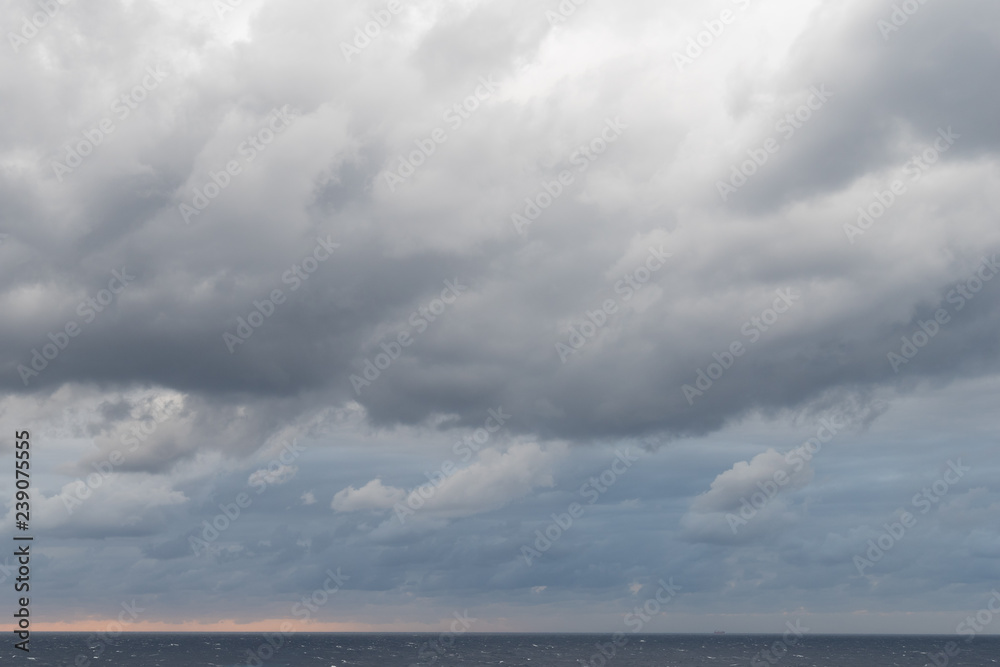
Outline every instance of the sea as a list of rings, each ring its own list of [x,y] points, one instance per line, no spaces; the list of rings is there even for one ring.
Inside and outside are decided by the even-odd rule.
[[[398,667],[502,665],[506,667],[582,666],[605,667],[703,666],[716,667],[806,667],[939,667],[1000,665],[1000,637],[977,636],[971,641],[955,636],[867,636],[806,635],[790,646],[781,635],[659,635],[627,634],[615,644],[611,635],[569,634],[472,634],[456,635],[395,633],[389,634],[300,633],[268,636],[260,634],[129,633],[103,639],[87,633],[32,633],[28,653],[13,648],[12,636],[0,653],[0,664],[18,664],[33,667],[152,666],[187,667]]]

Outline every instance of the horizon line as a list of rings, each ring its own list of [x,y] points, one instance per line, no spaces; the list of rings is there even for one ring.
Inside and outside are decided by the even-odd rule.
[[[127,630],[115,631],[115,635],[132,634],[198,634],[202,635],[221,634],[258,634],[267,633],[290,634],[356,634],[373,635],[390,634],[413,635],[437,635],[448,630],[297,630],[283,631],[279,629],[263,630]],[[718,631],[682,632],[654,632],[594,631],[526,631],[499,630],[497,631],[464,631],[460,635],[613,635],[620,634],[631,636],[781,636],[781,632]],[[899,632],[828,632],[810,631],[806,636],[877,637],[952,637],[959,636],[954,633]],[[83,630],[32,630],[32,634],[88,634],[111,631],[105,629]],[[1000,632],[990,633],[984,632],[976,635],[977,637],[1000,638]]]

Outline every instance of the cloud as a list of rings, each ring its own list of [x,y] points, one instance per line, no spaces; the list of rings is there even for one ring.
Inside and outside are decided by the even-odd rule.
[[[341,559],[354,587],[328,606],[328,615],[429,618],[428,607],[468,595],[528,624],[620,619],[628,587],[681,573],[693,607],[683,624],[706,612],[793,608],[960,609],[996,576],[995,494],[990,492],[1000,360],[1000,280],[975,275],[1000,252],[999,92],[983,76],[1000,68],[1000,4],[990,0],[926,3],[896,32],[881,34],[892,2],[727,2],[737,18],[708,47],[696,43],[719,10],[688,2],[585,3],[555,27],[537,1],[412,1],[349,63],[342,50],[379,4],[326,0],[246,0],[220,17],[208,2],[66,4],[27,44],[0,51],[6,99],[0,135],[0,429],[32,432],[38,519],[51,546],[40,604],[92,618],[111,595],[147,591],[163,614],[284,614]],[[895,549],[877,590],[829,576],[855,543],[920,489],[914,480],[959,449],[982,469],[978,487],[939,506],[918,549]],[[877,399],[883,403],[733,531],[729,520],[775,475],[803,420],[824,411],[864,410]],[[517,562],[518,548],[573,502],[609,447],[660,443],[526,572]],[[499,407],[511,416],[483,453],[433,487],[420,487],[450,443],[475,433]],[[269,485],[220,537],[216,558],[194,559],[186,539],[247,489],[247,479]],[[69,517],[57,496],[119,451],[116,477]],[[898,180],[906,189],[858,238],[844,232]],[[749,160],[752,175],[723,201],[718,188]],[[800,295],[792,308],[771,322],[776,289]],[[929,339],[903,365],[889,362],[917,333]],[[692,44],[705,52],[682,70],[673,56]],[[282,455],[285,442],[309,443],[292,468]],[[523,603],[539,585],[552,606],[540,612]],[[956,141],[941,153],[925,152],[949,126]],[[386,178],[405,161],[421,162],[401,184]],[[421,507],[401,525],[393,507],[408,500]],[[280,132],[269,129],[274,109],[296,116]],[[178,207],[196,200],[205,204],[188,224]],[[154,87],[137,89],[151,68],[167,73]],[[521,235],[511,215],[529,211],[534,219]],[[9,17],[14,28],[33,3],[22,1]],[[90,150],[69,174],[53,167]],[[815,88],[831,92],[819,109],[809,107]],[[654,272],[645,264],[653,249],[667,260]],[[116,129],[88,146],[106,117]],[[464,286],[445,308],[446,281]],[[690,402],[682,386],[711,386]],[[757,165],[770,138],[781,147]],[[563,363],[558,347],[581,342]]]
[[[287,482],[294,478],[298,470],[297,466],[288,466],[283,464],[270,468],[257,470],[248,477],[248,484],[251,486],[257,486],[262,483],[266,485],[279,485]]]
[[[801,448],[783,455],[770,448],[747,461],[739,461],[730,469],[716,476],[708,490],[695,498],[681,521],[687,539],[713,543],[744,543],[766,536],[771,536],[797,518],[780,494],[803,488],[813,478],[814,472],[809,461],[804,457]]]
[[[334,497],[331,503],[331,508],[338,512],[351,512],[371,510],[381,510],[390,508],[405,496],[405,491],[392,487],[387,487],[383,485],[380,479],[373,479],[359,489],[349,487],[338,492]]]
[[[554,486],[554,472],[559,462],[567,456],[566,445],[554,444],[546,448],[535,443],[513,444],[504,453],[490,448],[483,450],[478,461],[446,478],[436,486],[430,482],[409,492],[405,502],[411,508],[417,508],[428,516],[438,518],[454,518],[474,515],[499,508],[516,499],[524,497],[537,488],[545,488]]]
[[[4,192],[19,213],[0,252],[32,262],[33,273],[13,272],[0,293],[3,378],[7,392],[47,394],[63,386],[97,381],[121,389],[140,384],[183,398],[184,410],[165,422],[128,465],[154,473],[206,447],[248,457],[281,429],[357,402],[376,426],[417,425],[447,415],[458,425],[474,425],[487,405],[504,405],[520,417],[509,428],[528,437],[575,439],[705,434],[757,409],[801,409],[838,392],[888,387],[906,391],[909,378],[951,379],[996,370],[997,343],[980,333],[998,324],[1000,292],[986,289],[900,377],[884,358],[1000,242],[987,199],[998,139],[985,115],[994,94],[959,64],[996,61],[996,50],[966,10],[996,17],[996,8],[983,1],[939,13],[941,21],[909,23],[892,45],[926,52],[926,58],[901,57],[873,27],[879,11],[861,3],[759,10],[728,30],[687,76],[672,65],[673,43],[646,32],[660,30],[683,44],[704,19],[698,9],[642,4],[643,10],[580,9],[566,29],[553,30],[530,2],[500,9],[477,3],[445,10],[428,5],[401,16],[355,63],[345,63],[337,42],[306,38],[310,51],[288,35],[313,35],[317,25],[343,20],[341,5],[301,1],[281,8],[255,4],[200,25],[203,10],[149,6],[142,30],[116,5],[105,12],[109,25],[122,25],[124,61],[113,69],[88,68],[92,82],[21,59],[15,74],[25,108],[38,108],[57,89],[81,119],[102,117],[115,91],[129,91],[156,54],[172,75],[62,184],[52,178],[50,162],[85,125],[14,113],[6,135],[32,137],[24,168]],[[852,247],[841,228],[913,156],[949,124],[963,137],[892,209],[906,230],[884,222]],[[828,85],[835,94],[729,202],[720,202],[714,185],[818,85]],[[693,407],[680,390],[735,341],[748,342],[740,327],[788,286],[802,291],[801,304],[761,338]],[[232,159],[243,141],[285,103],[301,112],[189,226],[176,208]],[[385,186],[385,172],[444,121],[446,109],[471,94],[488,74],[498,88],[395,193]],[[565,170],[576,178],[521,239],[509,219],[533,192]],[[607,299],[616,299],[618,310],[569,364],[555,350]],[[83,331],[26,386],[16,371],[72,320]],[[403,332],[416,341],[369,386],[356,393],[349,381]],[[87,322],[77,311],[123,266],[137,275],[118,299]],[[630,297],[621,280],[640,265],[650,245],[672,254],[669,264]],[[577,153],[619,115],[626,126],[621,137],[583,171]],[[232,355],[223,343],[278,288],[284,298]],[[470,290],[438,318],[418,316],[456,276]],[[308,258],[320,237],[341,244],[305,281],[288,272]],[[321,86],[295,86],[273,73],[285,69],[323,75]],[[781,40],[755,41],[773,18],[784,29]],[[722,67],[752,51],[756,56],[733,78]],[[29,47],[59,46],[51,29]],[[934,86],[926,86],[921,62],[934,62]],[[758,383],[759,369],[781,374],[783,381]],[[223,95],[210,94],[217,76],[230,83]],[[672,103],[677,86],[689,91],[684,106]],[[229,30],[247,31],[235,49]],[[838,56],[844,43],[853,44],[848,62]],[[88,262],[66,261],[84,247]],[[586,50],[572,36],[596,38]]]
[[[761,490],[761,486],[769,486],[777,475],[786,480],[784,484],[777,485],[778,489],[785,491],[801,488],[812,479],[814,473],[810,463],[799,456],[794,458],[778,453],[772,447],[749,460],[736,462],[731,469],[719,474],[712,482],[709,490],[697,497],[692,504],[692,509],[700,511],[730,511],[739,507],[742,500]]]
[[[558,464],[567,454],[567,446],[559,444],[543,447],[536,443],[517,443],[502,451],[490,448],[482,450],[477,461],[464,468],[455,470],[453,465],[435,474],[435,479],[410,490],[384,486],[380,479],[374,479],[361,488],[348,487],[335,494],[332,505],[334,510],[341,512],[396,509],[403,512],[403,516],[415,515],[425,521],[438,522],[443,519],[451,519],[475,515],[500,508],[513,501],[526,496],[536,489],[554,486],[554,472]],[[397,517],[391,517],[383,528],[392,529]]]
[[[145,475],[119,475],[103,478],[96,473],[86,478],[64,485],[59,493],[47,497],[39,488],[32,489],[32,527],[45,534],[92,539],[126,536],[142,536],[154,534],[167,527],[178,513],[176,509],[190,501],[183,492],[173,489],[169,480],[155,478]],[[11,524],[14,520],[14,507],[6,514]]]

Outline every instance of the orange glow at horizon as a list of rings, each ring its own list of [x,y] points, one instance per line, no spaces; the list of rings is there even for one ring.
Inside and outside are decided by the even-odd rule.
[[[158,621],[136,621],[121,625],[116,619],[50,622],[38,621],[31,624],[31,630],[41,632],[84,632],[95,633],[172,632],[265,633],[280,632],[282,627],[292,626],[290,632],[383,632],[404,631],[402,627],[397,628],[392,624],[378,625],[350,622],[305,622],[293,619],[266,619],[250,622],[238,622],[232,619],[220,620],[209,623],[192,620],[174,622]],[[408,629],[412,629],[412,624],[408,624]]]
[[[445,631],[454,619],[446,618],[436,622],[394,621],[375,624],[351,621],[333,622],[305,621],[293,618],[275,619],[262,619],[248,622],[226,619],[209,622],[194,620],[166,621],[137,621],[121,624],[117,618],[103,619],[89,618],[84,620],[64,621],[50,621],[34,620],[30,630],[38,632],[63,632],[106,633],[116,637],[117,633],[156,632],[245,633],[269,633],[282,632],[282,627],[292,633],[325,632],[398,632],[433,633]],[[477,631],[512,631],[504,618],[488,623],[478,623]],[[7,630],[15,630],[14,624],[3,624]]]

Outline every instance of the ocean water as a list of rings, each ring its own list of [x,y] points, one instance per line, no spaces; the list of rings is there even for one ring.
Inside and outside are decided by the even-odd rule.
[[[779,635],[626,635],[627,643],[615,648],[610,635],[492,634],[469,634],[442,638],[441,634],[295,634],[271,639],[280,646],[274,651],[261,634],[123,634],[107,643],[86,633],[32,633],[30,654],[13,649],[11,640],[0,652],[0,662],[42,667],[137,666],[220,667],[265,665],[269,667],[373,667],[502,665],[506,667],[577,666],[605,667],[701,666],[722,667],[779,665],[783,667],[872,667],[979,666],[1000,664],[1000,637],[977,637],[970,643],[953,636],[857,636],[805,635],[796,646],[784,646]],[[960,652],[953,656],[945,656],[945,646],[955,641]]]

